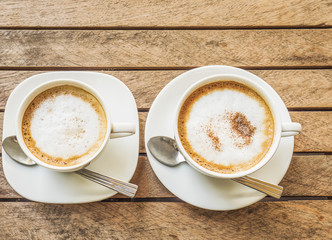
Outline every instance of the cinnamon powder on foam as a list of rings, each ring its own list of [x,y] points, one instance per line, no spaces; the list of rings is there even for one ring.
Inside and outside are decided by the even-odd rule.
[[[222,173],[232,173],[249,169],[258,163],[265,155],[272,143],[273,137],[273,130],[274,126],[273,122],[272,115],[264,100],[254,91],[244,85],[234,82],[228,81],[226,82],[219,82],[206,85],[193,92],[187,99],[181,108],[178,121],[181,142],[185,147],[189,154],[197,163],[210,170]],[[189,114],[193,105],[200,97],[204,96],[217,89],[235,89],[248,94],[250,97],[257,98],[262,102],[266,111],[270,115],[272,122],[271,121],[267,123],[268,126],[265,132],[267,134],[271,134],[271,128],[272,130],[272,138],[262,144],[263,149],[267,149],[259,154],[254,160],[244,164],[233,165],[225,166],[208,161],[194,151],[188,141],[185,124],[189,118]],[[241,144],[237,144],[237,148],[243,148],[251,143],[254,135],[256,131],[256,127],[251,123],[243,113],[239,112],[227,112],[226,117],[230,124],[232,133],[235,137],[239,137],[243,140]],[[221,137],[214,131],[214,127],[211,123],[204,126],[202,129],[210,139],[214,150],[219,152],[223,151],[223,146]]]

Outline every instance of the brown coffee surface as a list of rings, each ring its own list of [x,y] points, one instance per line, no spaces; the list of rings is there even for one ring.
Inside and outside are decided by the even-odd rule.
[[[178,118],[178,128],[181,144],[192,159],[204,168],[218,173],[229,174],[244,171],[253,167],[261,161],[269,150],[272,144],[274,135],[274,122],[272,114],[264,99],[257,93],[253,90],[245,85],[232,81],[219,81],[202,86],[194,91],[185,101],[182,106]],[[261,144],[261,151],[254,156],[248,161],[237,164],[228,164],[226,165],[217,163],[202,156],[203,155],[196,152],[188,138],[187,129],[187,123],[191,116],[192,108],[203,96],[207,96],[216,91],[222,91],[225,90],[230,90],[242,93],[249,97],[257,101],[264,110],[264,115],[265,117],[263,123],[264,127],[263,131],[266,139]],[[257,128],[243,113],[229,110],[213,118],[207,125],[206,123],[199,128],[203,132],[200,134],[205,134],[209,140],[210,144],[210,148],[207,148],[206,151],[221,152],[226,150],[223,143],[225,137],[217,134],[221,132],[217,128],[226,124],[229,126],[229,138],[235,138],[234,148],[237,148],[245,153],[245,151],[252,142],[256,135]]]
[[[63,85],[51,88],[41,93],[34,98],[25,110],[22,121],[22,136],[27,147],[32,154],[40,160],[50,165],[64,167],[78,164],[93,156],[97,152],[104,141],[107,129],[107,121],[104,109],[98,100],[90,93],[80,88],[70,85]],[[70,95],[78,98],[89,104],[98,116],[100,125],[99,129],[98,138],[88,150],[82,154],[73,156],[66,158],[52,156],[42,151],[36,144],[36,142],[31,133],[31,126],[32,120],[37,109],[47,100],[53,100],[60,95]],[[86,130],[78,126],[75,130],[75,137],[79,138],[82,137]],[[64,134],[73,135],[72,129],[70,129]],[[61,125],[61,119],[57,124]],[[83,120],[76,119],[78,122]]]

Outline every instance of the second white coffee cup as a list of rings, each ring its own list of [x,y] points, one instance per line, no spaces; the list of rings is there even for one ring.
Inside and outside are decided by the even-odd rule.
[[[186,92],[184,92],[177,105],[174,123],[174,133],[176,142],[180,151],[185,158],[189,165],[198,171],[206,175],[219,178],[234,178],[241,177],[247,175],[256,171],[262,167],[272,158],[276,151],[279,145],[281,137],[293,136],[298,134],[301,130],[301,126],[299,123],[291,122],[282,122],[278,106],[268,93],[267,89],[263,86],[252,80],[238,75],[222,74],[214,75],[203,79],[189,87]],[[178,120],[180,111],[183,104],[188,97],[192,93],[197,89],[207,84],[212,83],[219,81],[233,81],[238,83],[243,84],[252,89],[262,97],[270,108],[273,117],[274,125],[274,135],[272,144],[266,154],[261,161],[251,168],[247,170],[228,174],[215,172],[207,169],[202,166],[192,159],[183,146],[180,139],[178,128]]]

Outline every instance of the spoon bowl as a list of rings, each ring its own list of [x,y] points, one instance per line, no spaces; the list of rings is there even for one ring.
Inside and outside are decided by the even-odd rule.
[[[28,158],[19,145],[17,140],[16,136],[11,136],[6,138],[5,138],[2,145],[7,154],[14,160],[24,165],[30,165],[28,166],[36,165],[36,162],[35,162]]]
[[[173,139],[166,137],[162,136],[158,136],[150,139],[147,144],[149,149],[151,153],[157,160],[166,165],[172,167],[186,161],[182,155],[178,150],[176,143]]]

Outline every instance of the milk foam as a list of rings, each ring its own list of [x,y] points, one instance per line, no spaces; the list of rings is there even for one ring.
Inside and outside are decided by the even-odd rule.
[[[92,146],[97,142],[99,135],[99,131],[101,124],[96,112],[89,102],[87,102],[80,98],[69,94],[60,95],[45,99],[35,111],[32,116],[30,129],[31,135],[35,142],[37,147],[43,152],[53,157],[66,159],[87,153]]]
[[[262,152],[262,144],[268,137],[264,132],[266,127],[264,123],[265,117],[265,110],[258,100],[254,99],[242,92],[231,89],[218,89],[201,97],[193,104],[186,124],[187,134],[187,138],[194,151],[208,161],[226,166],[239,164],[247,162]],[[236,135],[232,129],[231,123],[228,115],[236,112],[243,114],[255,129],[252,141],[248,144],[244,144],[244,139]],[[206,128],[211,128],[220,141],[220,148],[216,148],[211,138],[206,132]]]

